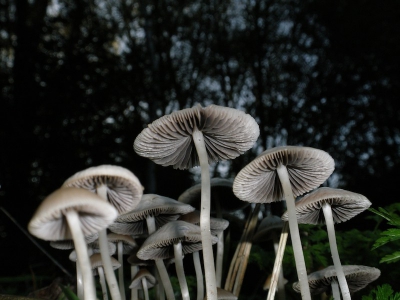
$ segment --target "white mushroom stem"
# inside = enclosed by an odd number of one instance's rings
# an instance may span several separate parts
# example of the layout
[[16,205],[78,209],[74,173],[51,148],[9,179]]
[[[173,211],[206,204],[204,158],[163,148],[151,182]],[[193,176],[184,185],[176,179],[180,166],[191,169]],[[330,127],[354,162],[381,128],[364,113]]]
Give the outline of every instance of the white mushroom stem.
[[306,265],[305,264],[303,251],[300,238],[299,230],[296,213],[295,205],[295,201],[292,190],[287,169],[285,165],[279,165],[276,170],[280,180],[284,194],[286,202],[288,214],[288,220],[293,249],[295,260],[297,273],[300,286],[301,290],[301,295],[303,300],[311,300],[310,290],[308,285]]
[[83,299],[84,298],[83,289],[83,285],[82,274],[79,263],[77,261],[76,263],[77,281],[77,295],[79,299]]
[[119,286],[121,297],[122,299],[126,299],[125,290],[124,280],[123,261],[123,243],[122,241],[118,241],[117,246],[118,256],[118,260],[121,265],[118,270],[119,280]]
[[178,242],[173,244],[175,263],[176,271],[179,283],[181,290],[182,299],[184,300],[188,300],[190,299],[189,294],[187,283],[185,276],[183,263],[182,242]]
[[[99,244],[99,248],[100,248],[104,271],[106,279],[112,299],[115,300],[121,300],[121,296],[119,288],[115,274],[112,265],[108,245],[108,241],[107,236],[106,229],[104,229],[99,232],[99,238],[98,236]],[[97,187],[96,192],[104,201],[108,201],[107,194],[107,188],[104,184]]]
[[[224,251],[224,231],[222,230],[217,234],[218,240],[217,244],[216,261],[216,279],[217,287],[221,288],[222,282],[223,261]],[[216,214],[217,218],[222,218],[222,213],[220,199],[216,199],[215,203],[216,209]]]
[[[135,265],[131,265],[131,279],[132,281],[139,270],[139,267]],[[138,289],[131,289],[131,300],[138,300]]]
[[203,276],[200,258],[199,253],[199,251],[197,251],[192,253],[193,255],[193,260],[195,269],[197,284],[197,300],[203,300],[204,298],[204,289]]
[[73,240],[79,266],[82,273],[82,277],[84,285],[84,300],[96,300],[96,295],[94,281],[86,243],[82,231],[80,227],[80,222],[78,214],[76,211],[71,209],[64,212],[64,215],[67,221]]
[[142,286],[145,298],[145,300],[149,300],[149,296],[147,282],[146,278],[142,278]]
[[[277,298],[279,299],[277,300],[286,300],[285,291],[284,284],[285,286],[283,270],[282,264],[279,270],[278,282],[277,286],[278,292]],[[273,234],[273,239],[275,255],[276,257],[278,252],[279,247],[279,243],[277,237],[275,233],[271,233]]]
[[201,172],[201,198],[200,221],[204,267],[206,287],[206,296],[208,300],[217,300],[217,288],[213,254],[211,238],[210,223],[210,214],[211,210],[210,197],[210,179],[208,157],[205,146],[204,139],[202,132],[195,128],[192,134],[194,143],[199,157]]
[[[155,262],[157,269],[159,273],[160,279],[164,288],[165,293],[168,300],[175,300],[175,298],[171,282],[166,268],[163,260],[158,258]],[[150,235],[156,231],[156,229],[155,220],[153,216],[149,216],[146,218],[146,222],[149,235]]]
[[97,270],[99,275],[99,281],[101,286],[103,298],[103,300],[108,300],[108,295],[106,283],[103,267],[99,266]]
[[332,211],[330,204],[325,202],[322,206],[322,208],[324,215],[327,228],[328,235],[330,247],[332,258],[336,272],[337,277],[343,299],[344,300],[350,300],[351,298],[350,293],[346,279],[343,270],[340,260],[338,251],[337,246],[334,225]]
[[336,280],[332,280],[331,284],[333,299],[336,300],[341,300],[339,286],[337,281]]

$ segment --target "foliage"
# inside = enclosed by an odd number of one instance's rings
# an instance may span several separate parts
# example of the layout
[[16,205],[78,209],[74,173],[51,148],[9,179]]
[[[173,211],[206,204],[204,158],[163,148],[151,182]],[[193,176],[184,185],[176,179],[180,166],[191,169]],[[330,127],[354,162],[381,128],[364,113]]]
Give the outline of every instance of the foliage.
[[362,300],[400,300],[400,293],[395,293],[394,295],[394,292],[392,288],[389,284],[385,284],[381,286],[378,286],[373,290],[370,292],[368,296],[364,296],[363,295]]

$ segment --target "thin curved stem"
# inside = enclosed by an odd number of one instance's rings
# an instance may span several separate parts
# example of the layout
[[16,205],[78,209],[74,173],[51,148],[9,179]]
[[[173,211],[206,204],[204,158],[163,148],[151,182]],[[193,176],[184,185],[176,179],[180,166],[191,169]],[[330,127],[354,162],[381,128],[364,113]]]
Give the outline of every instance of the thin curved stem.
[[288,220],[293,249],[295,260],[297,273],[300,285],[302,299],[312,300],[311,299],[310,291],[307,278],[307,273],[301,241],[300,236],[296,213],[295,206],[295,200],[293,194],[287,169],[285,165],[279,165],[276,170],[280,180],[286,201],[287,208],[288,214]]
[[90,262],[88,254],[87,246],[81,229],[79,224],[80,224],[78,213],[74,210],[67,210],[64,214],[68,224],[74,242],[75,252],[76,250],[78,264],[80,265],[80,269],[82,273],[82,277],[84,285],[84,300],[96,300],[96,295],[94,281]]
[[[216,256],[216,281],[217,287],[221,288],[222,282],[223,263],[224,253],[224,232],[223,230],[219,232],[218,232],[217,236],[218,238]],[[216,217],[218,218],[222,218],[222,211],[221,206],[220,199],[214,199],[215,201],[216,213]]]
[[122,241],[118,241],[117,245],[118,259],[118,260],[121,265],[119,269],[118,268],[119,282],[119,286],[121,297],[122,299],[126,299],[125,290],[124,280],[123,261],[123,243]]
[[201,172],[201,198],[200,221],[201,235],[202,239],[204,268],[206,287],[206,295],[208,300],[217,300],[217,291],[215,270],[214,261],[211,238],[210,223],[210,214],[211,210],[210,197],[210,179],[208,157],[205,146],[204,139],[202,132],[195,128],[192,134],[194,143],[199,157]]
[[[131,265],[131,281],[132,281],[139,270],[139,267],[135,265]],[[132,288],[131,291],[131,300],[138,300],[138,289]]]
[[334,300],[341,300],[339,286],[337,281],[336,280],[332,280],[331,285],[332,291],[332,295]]
[[203,276],[201,264],[200,260],[200,256],[198,251],[192,253],[196,276],[197,284],[197,300],[203,300],[204,298],[204,289]]
[[76,263],[77,281],[77,295],[79,299],[83,299],[84,298],[83,289],[83,285],[82,274],[79,263],[77,261]]
[[346,279],[343,270],[340,260],[338,251],[337,246],[335,232],[331,206],[328,203],[324,203],[322,207],[326,223],[329,241],[332,258],[336,272],[337,277],[343,299],[344,300],[350,300],[351,298],[350,293]]
[[188,287],[184,271],[183,260],[182,248],[182,244],[183,243],[179,242],[178,243],[174,243],[173,247],[174,249],[174,254],[176,271],[179,283],[181,289],[182,299],[185,300],[190,300]]
[[142,278],[142,286],[145,298],[145,300],[149,300],[149,295],[148,291],[147,280],[146,278]]
[[[112,300],[121,300],[121,296],[119,288],[115,274],[111,262],[108,244],[106,229],[104,229],[99,232],[99,237],[98,237],[101,256],[102,259],[104,272],[111,296]],[[96,192],[104,201],[108,201],[107,194],[107,188],[104,184],[97,187]]]

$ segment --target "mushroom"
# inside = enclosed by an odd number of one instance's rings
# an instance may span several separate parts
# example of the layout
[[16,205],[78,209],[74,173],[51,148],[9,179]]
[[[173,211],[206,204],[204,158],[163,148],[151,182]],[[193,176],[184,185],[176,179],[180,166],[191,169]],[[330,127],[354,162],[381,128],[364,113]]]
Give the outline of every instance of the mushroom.
[[[109,202],[117,209],[120,214],[135,208],[138,204],[141,198],[143,192],[143,188],[138,179],[132,172],[122,167],[111,165],[101,165],[96,167],[92,167],[77,173],[69,178],[64,182],[63,187],[76,187],[88,190],[99,195],[105,202]],[[102,229],[99,233],[99,241],[101,252],[104,262],[104,269],[111,296],[113,300],[121,300],[121,295],[118,288],[118,284],[110,261],[110,254],[108,253],[106,229]]]
[[[313,224],[326,224],[331,252],[343,299],[350,300],[350,293],[342,268],[337,247],[335,234],[334,223],[338,223],[346,221],[352,218],[370,207],[371,203],[367,198],[360,194],[340,189],[335,189],[326,187],[322,187],[301,198],[295,205],[298,223]],[[287,220],[288,216],[287,211],[282,217],[283,220]]]
[[[177,201],[171,198],[166,197],[154,194],[144,194],[140,203],[135,209],[119,216],[116,220],[110,227],[113,232],[126,233],[126,230],[135,230],[135,234],[141,234],[146,233],[151,234],[155,232],[157,228],[168,222],[178,219],[180,215],[194,211],[194,207]],[[172,286],[166,271],[165,266],[162,260],[161,260],[156,263],[157,268],[160,273],[162,283],[168,298],[174,299]]]
[[129,287],[131,289],[140,289],[144,290],[145,300],[149,300],[148,288],[150,288],[156,285],[157,281],[155,277],[146,269],[142,269],[137,272],[137,273],[135,277],[133,278],[131,283]]
[[[289,215],[289,225],[296,265],[296,269],[301,286],[301,292],[303,299],[310,299],[310,294],[307,282],[307,273],[301,243],[295,209],[295,201],[294,197],[301,195],[317,187],[325,181],[334,170],[334,162],[331,156],[324,151],[308,147],[288,146],[283,146],[267,150],[262,153],[239,172],[234,180],[233,191],[238,198],[244,201],[258,203],[268,203],[285,199]],[[271,287],[270,292],[275,291]],[[271,281],[274,285],[275,280]]]
[[172,166],[179,169],[186,169],[200,165],[201,169],[202,194],[201,207],[201,229],[203,248],[203,259],[208,262],[204,265],[207,290],[207,299],[215,300],[217,295],[215,269],[214,264],[209,221],[210,215],[210,186],[209,163],[227,159],[233,159],[251,148],[259,137],[259,127],[253,117],[236,109],[212,105],[203,108],[200,104],[193,107],[174,112],[157,119],[140,133],[135,140],[134,149],[139,155],[152,159],[155,163],[165,166]]
[[[143,260],[154,259],[156,263],[160,260],[174,257],[177,276],[181,289],[183,299],[189,299],[189,293],[184,272],[183,263],[183,254],[196,252],[202,249],[202,244],[201,231],[199,226],[183,221],[172,221],[174,222],[167,223],[146,239],[140,248],[137,253],[138,258]],[[216,244],[218,238],[212,235],[212,243]]]
[[92,300],[96,299],[94,283],[89,261],[88,252],[84,237],[95,233],[107,227],[117,216],[117,212],[115,208],[108,203],[101,200],[99,196],[82,189],[72,188],[63,188],[55,191],[44,199],[38,208],[28,225],[28,229],[31,234],[39,238],[46,240],[52,240],[73,239],[82,275],[84,286],[84,298],[87,300]]
[[[103,300],[108,300],[108,296],[105,278],[104,275],[104,271],[103,267],[104,263],[103,264],[102,255],[99,253],[95,253],[97,254],[93,254],[90,258],[91,266],[93,271],[93,275],[99,275],[99,280],[102,290]],[[111,257],[110,258],[111,263],[113,270],[113,271],[119,268],[120,264],[115,258]]]

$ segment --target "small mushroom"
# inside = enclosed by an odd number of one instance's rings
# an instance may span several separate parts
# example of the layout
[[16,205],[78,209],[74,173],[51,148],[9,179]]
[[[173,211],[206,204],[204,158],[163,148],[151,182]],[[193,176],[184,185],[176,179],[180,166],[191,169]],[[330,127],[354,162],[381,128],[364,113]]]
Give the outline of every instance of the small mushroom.
[[135,277],[133,278],[131,283],[129,287],[131,289],[140,289],[144,290],[145,300],[149,300],[148,288],[150,288],[156,285],[157,281],[155,277],[146,269],[142,269],[137,272],[137,273]]
[[[99,253],[95,253],[97,254],[93,254],[90,258],[91,266],[93,271],[93,275],[97,275],[99,276],[99,280],[102,290],[103,300],[108,300],[108,296],[106,282],[104,275],[104,271],[103,267],[104,265],[101,254]],[[113,271],[119,268],[120,267],[120,263],[114,258],[110,257],[111,264],[113,269]]]

